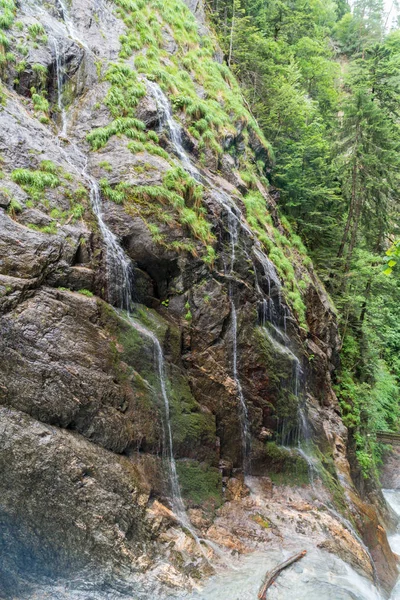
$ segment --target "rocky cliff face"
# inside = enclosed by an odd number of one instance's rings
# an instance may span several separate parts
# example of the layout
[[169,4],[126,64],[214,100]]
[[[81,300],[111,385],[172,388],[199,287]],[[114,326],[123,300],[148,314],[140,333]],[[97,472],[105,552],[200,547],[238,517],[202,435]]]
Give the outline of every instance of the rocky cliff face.
[[[138,0],[47,2],[0,0],[0,228],[0,462],[1,591],[4,597],[33,597],[36,587],[72,578],[72,588],[121,592],[148,593],[149,581],[171,581],[183,587],[210,568],[191,532],[182,548],[175,518],[166,506],[173,506],[169,449],[173,448],[180,490],[195,531],[230,548],[232,532],[212,521],[226,518],[226,500],[239,502],[248,492],[240,482],[242,474],[280,478],[280,483],[307,483],[309,466],[294,452],[285,451],[280,445],[314,440],[313,453],[320,465],[319,479],[329,497],[361,531],[389,588],[397,572],[375,509],[360,498],[352,482],[346,452],[346,434],[330,379],[338,360],[339,342],[334,310],[316,275],[301,243],[278,213],[267,187],[270,148],[243,103],[239,89],[208,32],[201,3],[176,0],[166,2]],[[161,345],[162,356],[155,353],[154,336]],[[63,597],[62,585],[48,597]]]

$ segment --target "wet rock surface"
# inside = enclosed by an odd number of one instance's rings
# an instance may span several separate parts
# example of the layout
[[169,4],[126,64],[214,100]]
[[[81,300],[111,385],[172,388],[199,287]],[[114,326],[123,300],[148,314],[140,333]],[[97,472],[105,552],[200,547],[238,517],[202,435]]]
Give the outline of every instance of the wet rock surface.
[[[17,84],[15,66],[9,65],[4,81],[4,103],[0,107],[0,509],[0,591],[4,598],[102,598],[149,597],[149,589],[164,599],[196,584],[222,560],[215,548],[205,551],[171,511],[171,491],[166,458],[167,432],[154,342],[139,333],[141,325],[158,337],[164,356],[172,441],[180,483],[193,528],[229,556],[280,547],[295,534],[348,561],[358,571],[371,577],[371,563],[359,542],[313,498],[307,465],[278,447],[283,443],[298,444],[299,389],[310,429],[329,476],[319,494],[330,501],[344,480],[340,506],[363,533],[389,590],[396,576],[395,565],[383,532],[384,516],[360,500],[352,481],[346,447],[347,437],[331,382],[340,347],[334,310],[317,279],[298,253],[294,258],[296,275],[308,282],[303,294],[307,323],[301,323],[282,293],[282,284],[245,219],[245,195],[251,187],[239,170],[241,156],[252,161],[264,151],[252,130],[247,148],[240,120],[221,135],[222,155],[201,146],[189,131],[184,130],[185,157],[179,154],[155,98],[148,91],[138,99],[136,117],[144,122],[143,133],[161,141],[156,153],[148,140],[134,152],[127,146],[133,139],[117,131],[103,146],[92,152],[86,135],[111,124],[113,107],[103,103],[113,84],[104,77],[111,62],[117,61],[126,27],[110,2],[73,1],[65,10],[58,1],[41,7],[25,0],[17,6],[22,28],[13,27],[13,47],[25,40],[31,49]],[[93,180],[98,183],[103,221],[132,262],[135,330],[113,298],[110,288],[112,264],[95,211]],[[193,225],[196,196],[186,188],[184,209],[175,206],[170,173],[178,167],[203,181],[202,206]],[[251,448],[252,485],[245,484],[241,392],[245,400]],[[180,49],[170,27],[163,27],[160,44],[170,62]],[[284,231],[267,188],[258,181],[256,186],[280,232]],[[203,35],[207,33],[203,2],[188,2]],[[32,85],[51,103],[46,115],[34,106]],[[25,31],[35,23],[43,26],[47,39],[33,43]],[[270,478],[282,474],[307,490],[275,486]],[[110,192],[130,191],[124,203]],[[207,96],[202,86],[196,82],[199,99]],[[58,88],[60,76],[65,90],[61,101]],[[223,61],[217,48],[213,48],[217,63]],[[134,66],[134,56],[125,59],[130,69]],[[207,236],[207,261],[202,237]],[[235,159],[227,151],[235,147]]]

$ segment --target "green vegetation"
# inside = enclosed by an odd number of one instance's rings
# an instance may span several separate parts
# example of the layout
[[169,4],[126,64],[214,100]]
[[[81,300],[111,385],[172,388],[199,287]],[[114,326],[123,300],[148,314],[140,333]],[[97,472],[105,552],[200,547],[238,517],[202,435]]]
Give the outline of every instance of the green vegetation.
[[[88,197],[87,190],[82,187],[74,188],[71,184],[71,176],[60,167],[59,167],[49,160],[42,160],[37,170],[25,169],[15,169],[11,174],[12,180],[19,185],[27,193],[29,197],[25,204],[27,208],[32,208],[36,205],[40,205],[41,209],[49,213],[50,217],[55,220],[50,226],[50,230],[46,230],[47,233],[56,233],[57,222],[61,223],[82,218],[85,213],[85,207],[88,202]],[[46,192],[52,189],[60,188],[60,192],[69,202],[69,210],[62,211],[57,208],[51,208]]]
[[[191,236],[200,242],[203,246],[203,260],[207,263],[212,263],[215,259],[215,251],[211,245],[216,239],[211,229],[211,225],[205,218],[205,210],[202,205],[203,188],[179,166],[168,170],[165,174],[163,180],[163,185],[149,186],[138,186],[122,183],[112,187],[104,177],[100,182],[102,192],[107,199],[116,203],[125,205],[125,210],[132,214],[138,214],[147,221],[149,217],[156,218],[172,227],[179,227],[189,231]],[[196,249],[191,241],[173,242],[175,250],[189,251],[195,253]],[[148,223],[154,242],[165,244],[164,239],[160,234],[156,224]]]
[[10,45],[10,41],[8,31],[14,23],[16,7],[14,0],[0,0],[0,75],[2,75],[8,61],[13,60],[13,55],[8,52]]
[[272,481],[278,485],[296,485],[307,484],[309,480],[308,466],[305,460],[295,450],[289,450],[278,445],[274,442],[267,442],[265,446],[265,459],[268,465],[268,471]]
[[81,289],[77,292],[88,297],[93,297],[93,293],[89,290],[85,289]]
[[217,508],[222,504],[222,486],[221,475],[217,469],[210,467],[204,463],[199,463],[193,460],[187,460],[183,461],[177,461],[177,471],[180,485],[183,497],[191,504],[195,506],[202,506],[204,509],[204,503],[210,504]]
[[305,320],[302,296],[308,285],[307,276],[299,281],[291,257],[299,253],[306,265],[305,245],[338,309],[343,347],[341,368],[337,375],[336,388],[350,435],[350,443],[363,477],[375,476],[383,450],[375,441],[374,432],[379,429],[397,430],[399,426],[400,381],[398,308],[400,297],[397,269],[399,220],[397,205],[399,200],[400,132],[399,125],[400,31],[394,22],[390,30],[383,3],[372,0],[354,0],[351,10],[346,0],[325,1],[295,0],[289,4],[278,0],[207,0],[228,63],[241,82],[244,95],[266,138],[271,142],[275,161],[272,169],[260,171],[279,192],[279,210],[287,216],[281,220],[286,233],[273,231],[270,219],[258,194],[253,172],[241,168],[241,176],[250,189],[245,199],[248,220],[269,253],[288,289],[286,296],[294,307],[300,320]]
[[20,203],[14,198],[12,198],[7,209],[7,212],[13,217],[14,217],[19,213],[22,211],[22,207]]
[[12,177],[13,181],[20,185],[29,195],[33,200],[38,201],[42,199],[44,190],[47,188],[57,188],[60,184],[60,179],[54,174],[53,170],[48,171],[48,165],[42,163],[40,170],[17,169],[12,172]]
[[28,25],[28,32],[29,36],[32,41],[37,42],[44,44],[47,42],[47,38],[45,30],[42,24],[38,22],[30,25]]

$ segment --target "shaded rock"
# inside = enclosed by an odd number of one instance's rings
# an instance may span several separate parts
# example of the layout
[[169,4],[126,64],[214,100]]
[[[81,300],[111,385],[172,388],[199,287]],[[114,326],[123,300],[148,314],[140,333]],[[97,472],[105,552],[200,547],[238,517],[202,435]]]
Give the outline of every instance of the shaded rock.
[[130,405],[129,397],[117,379],[113,367],[114,361],[111,342],[96,325],[99,315],[96,300],[66,292],[54,292],[43,290],[21,305],[11,319],[8,315],[1,317],[0,326],[2,334],[0,346],[0,353],[2,361],[0,403],[17,408],[44,422],[76,429],[100,445],[118,452],[122,451],[135,440],[135,429],[125,403]]
[[141,500],[142,495],[146,496],[146,486],[129,460],[112,454],[76,435],[39,423],[21,412],[0,408],[0,483],[1,503],[0,507],[1,587],[7,594],[8,583],[17,585],[12,592],[18,592],[19,587],[28,589],[43,578],[70,577],[73,581],[84,570],[87,582],[103,584],[110,580],[115,560],[134,569],[143,544],[147,537],[144,518],[144,507]]

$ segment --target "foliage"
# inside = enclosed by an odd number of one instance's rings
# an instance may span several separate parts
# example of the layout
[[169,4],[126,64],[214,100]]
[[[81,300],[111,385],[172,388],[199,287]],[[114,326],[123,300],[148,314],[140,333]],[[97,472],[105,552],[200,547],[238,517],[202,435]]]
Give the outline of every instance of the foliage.
[[[251,175],[241,175],[251,189],[244,199],[249,223],[267,249],[279,272],[299,306],[297,312],[301,319],[301,294],[308,283],[300,283],[292,268],[291,253],[300,251],[305,265],[303,242],[311,255],[339,310],[341,333],[343,337],[342,366],[338,373],[338,393],[356,459],[364,476],[374,475],[382,450],[375,442],[374,433],[377,429],[395,429],[399,427],[400,374],[397,343],[399,291],[396,266],[399,253],[399,215],[398,211],[400,138],[399,120],[400,92],[400,31],[395,27],[388,32],[383,3],[375,0],[354,0],[351,10],[346,0],[329,1],[297,0],[287,3],[280,0],[209,0],[208,4],[227,60],[240,80],[253,115],[257,118],[265,137],[271,142],[276,164],[265,174],[279,193],[279,206],[286,216],[287,235],[274,231]],[[387,252],[386,263],[380,258]]]

